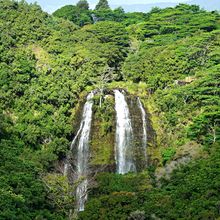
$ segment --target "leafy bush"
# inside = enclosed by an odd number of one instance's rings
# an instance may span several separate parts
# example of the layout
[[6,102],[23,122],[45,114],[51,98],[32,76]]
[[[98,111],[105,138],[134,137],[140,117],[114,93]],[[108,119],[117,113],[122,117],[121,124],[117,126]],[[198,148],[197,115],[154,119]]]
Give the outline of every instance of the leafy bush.
[[163,163],[164,164],[168,161],[170,161],[176,153],[176,150],[172,148],[168,148],[164,149],[162,153]]

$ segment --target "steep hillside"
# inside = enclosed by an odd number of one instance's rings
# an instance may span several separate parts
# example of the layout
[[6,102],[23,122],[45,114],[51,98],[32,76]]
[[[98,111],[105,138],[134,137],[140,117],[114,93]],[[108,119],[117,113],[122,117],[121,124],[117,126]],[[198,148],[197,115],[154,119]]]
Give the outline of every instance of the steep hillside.
[[[62,217],[67,207],[65,198],[61,198],[59,202],[53,199],[50,203],[47,196],[47,188],[42,179],[46,172],[57,169],[56,163],[64,157],[69,148],[71,139],[73,133],[74,109],[80,98],[80,93],[88,86],[98,87],[101,75],[107,71],[109,66],[118,72],[120,68],[120,63],[124,58],[127,51],[128,43],[127,33],[121,24],[106,22],[80,29],[72,23],[61,19],[56,19],[43,12],[37,5],[30,6],[24,2],[19,3],[5,0],[1,2],[0,12],[1,36],[1,69],[1,93],[1,161],[1,218],[18,219],[30,219],[38,215],[48,219],[57,219]],[[53,217],[60,211],[60,217]],[[114,36],[116,29],[118,34]]]
[[[109,9],[99,10],[77,9],[78,6],[66,6],[56,12],[51,16],[44,12],[35,4],[30,5],[23,1],[1,0],[0,5],[0,154],[0,219],[157,219],[219,219],[220,183],[220,154],[219,150],[220,134],[219,126],[220,112],[219,104],[220,54],[220,15],[216,12],[206,12],[198,7],[181,4],[173,8],[155,9],[148,13],[125,13],[121,8],[113,10]],[[145,108],[148,119],[148,143],[147,148],[148,162],[142,172],[123,175],[114,173],[114,128],[115,123],[113,95],[106,96],[105,91],[110,91],[123,88],[130,97],[139,97]],[[64,173],[64,161],[68,156],[71,143],[77,132],[86,95],[92,90],[97,92],[94,98],[94,121],[92,125],[91,154],[91,164],[94,172],[85,211],[78,214],[74,212],[75,190],[80,181],[71,181]],[[110,171],[96,174],[100,166],[106,166],[102,171]],[[134,107],[132,115],[137,111]]]

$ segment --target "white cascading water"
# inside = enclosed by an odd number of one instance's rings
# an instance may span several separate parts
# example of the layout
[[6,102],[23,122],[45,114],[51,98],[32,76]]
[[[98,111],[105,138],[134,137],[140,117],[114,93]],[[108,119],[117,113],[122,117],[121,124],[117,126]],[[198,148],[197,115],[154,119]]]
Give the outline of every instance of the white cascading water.
[[115,152],[116,162],[117,168],[117,172],[120,174],[124,174],[130,172],[135,172],[136,168],[135,164],[133,160],[132,150],[133,150],[132,144],[133,134],[130,116],[128,105],[125,99],[125,97],[123,93],[118,90],[114,90],[115,95],[115,99],[116,121],[116,131]]
[[77,151],[76,166],[77,178],[80,183],[77,188],[76,191],[76,199],[77,207],[78,211],[84,211],[85,201],[86,203],[87,197],[88,182],[87,178],[88,170],[89,148],[89,140],[91,128],[92,118],[92,109],[93,103],[92,99],[94,95],[92,91],[87,97],[87,100],[84,106],[82,118],[81,122],[80,127],[71,145],[71,151],[76,144],[78,138],[79,136],[79,140],[77,146]]
[[147,158],[147,154],[146,150],[147,142],[147,126],[146,117],[146,113],[139,97],[138,98],[138,105],[141,111],[142,116],[143,130],[143,135],[142,142],[143,150],[145,158],[146,160]]
[[[71,144],[71,148],[70,146],[71,151],[72,151],[75,145],[79,135],[81,132],[84,125],[84,123],[81,123],[80,126],[79,130],[78,130],[76,135],[73,140]],[[71,168],[71,165],[69,159],[66,159],[64,166],[64,176],[67,176],[69,171],[69,168]]]

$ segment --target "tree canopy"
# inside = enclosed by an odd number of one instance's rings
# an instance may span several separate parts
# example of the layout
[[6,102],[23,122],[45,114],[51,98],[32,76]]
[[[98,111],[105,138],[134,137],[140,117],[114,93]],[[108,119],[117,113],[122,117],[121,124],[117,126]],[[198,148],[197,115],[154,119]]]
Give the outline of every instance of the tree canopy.
[[[43,12],[37,4],[29,4],[24,1],[1,0],[0,5],[0,172],[0,219],[61,219],[73,218],[75,181],[73,185],[63,174],[63,162],[67,155],[73,138],[77,132],[80,110],[85,97],[91,90],[104,87],[108,89],[123,88],[132,95],[140,97],[146,109],[155,134],[155,142],[147,148],[149,158],[148,167],[143,173],[122,175],[111,173],[101,173],[94,177],[94,184],[89,194],[89,198],[85,211],[78,215],[78,219],[133,219],[137,218],[154,219],[219,219],[220,157],[219,147],[220,137],[219,81],[220,75],[220,14],[216,11],[208,12],[194,5],[180,4],[173,8],[154,8],[148,13],[125,13],[121,8],[110,10],[107,1],[100,1],[96,10],[90,10],[86,1],[79,1],[77,5],[68,5],[59,9],[51,15]],[[106,116],[106,109],[114,113],[113,101],[95,109],[98,122],[103,123],[101,137],[108,135],[108,125],[105,119],[114,121],[114,117]],[[191,158],[187,165],[180,165],[175,171],[160,178],[160,173],[169,171],[173,165],[186,158]],[[96,158],[105,160],[109,151],[96,150]],[[111,142],[103,142],[108,147]],[[91,164],[96,168],[101,164]]]
[[88,4],[87,0],[78,0],[80,1],[76,4],[77,8],[81,9],[82,10],[88,10],[89,8],[89,2]]
[[99,0],[99,1],[95,8],[97,10],[110,9],[110,8],[109,4],[107,0]]

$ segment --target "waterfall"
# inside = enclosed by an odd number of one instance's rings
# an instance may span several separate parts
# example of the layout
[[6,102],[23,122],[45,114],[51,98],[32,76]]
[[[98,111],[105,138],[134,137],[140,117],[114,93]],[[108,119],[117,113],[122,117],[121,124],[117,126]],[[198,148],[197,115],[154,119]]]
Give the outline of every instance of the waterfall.
[[141,111],[142,117],[143,128],[143,132],[142,145],[145,158],[146,160],[147,158],[147,154],[146,150],[147,142],[147,126],[146,117],[146,113],[139,97],[138,98],[138,105]]
[[[115,145],[115,157],[117,173],[121,174],[125,174],[129,172],[136,172],[145,166],[139,165],[142,163],[146,164],[147,156],[146,148],[147,146],[147,126],[146,113],[140,98],[136,98],[126,97],[125,91],[115,89],[114,92],[115,102],[116,122]],[[89,174],[88,170],[89,154],[89,145],[92,121],[93,113],[92,109],[93,107],[93,99],[95,92],[91,92],[88,96],[83,108],[82,116],[79,128],[71,144],[71,152],[72,156],[67,157],[64,166],[64,175],[70,174],[70,168],[75,169],[74,178],[79,183],[76,189],[76,205],[78,211],[84,211],[84,207],[88,196],[87,194],[89,181],[88,178]],[[70,158],[74,157],[74,161],[71,164]],[[141,159],[144,154],[144,160]],[[133,104],[130,104],[132,100]]]
[[76,168],[77,180],[81,183],[77,186],[76,193],[76,199],[77,207],[78,211],[82,211],[84,210],[84,206],[87,199],[87,195],[88,181],[87,177],[88,173],[88,169],[89,149],[89,140],[91,128],[92,118],[92,109],[93,103],[92,99],[94,95],[92,91],[87,97],[87,100],[85,104],[83,109],[83,113],[81,122],[80,127],[75,137],[72,142],[71,146],[71,150],[73,150],[74,146],[76,146],[77,152],[77,156],[75,164],[77,169]]
[[100,20],[95,14],[91,14],[92,19],[94,24],[95,24]]
[[133,156],[132,151],[133,153],[132,144],[133,134],[130,116],[128,105],[125,99],[125,97],[123,93],[122,93],[118,90],[114,90],[115,95],[115,99],[116,121],[116,131],[115,152],[116,162],[117,168],[117,172],[121,174],[123,174],[127,173],[131,171],[135,172],[136,171],[136,167],[134,163]]

